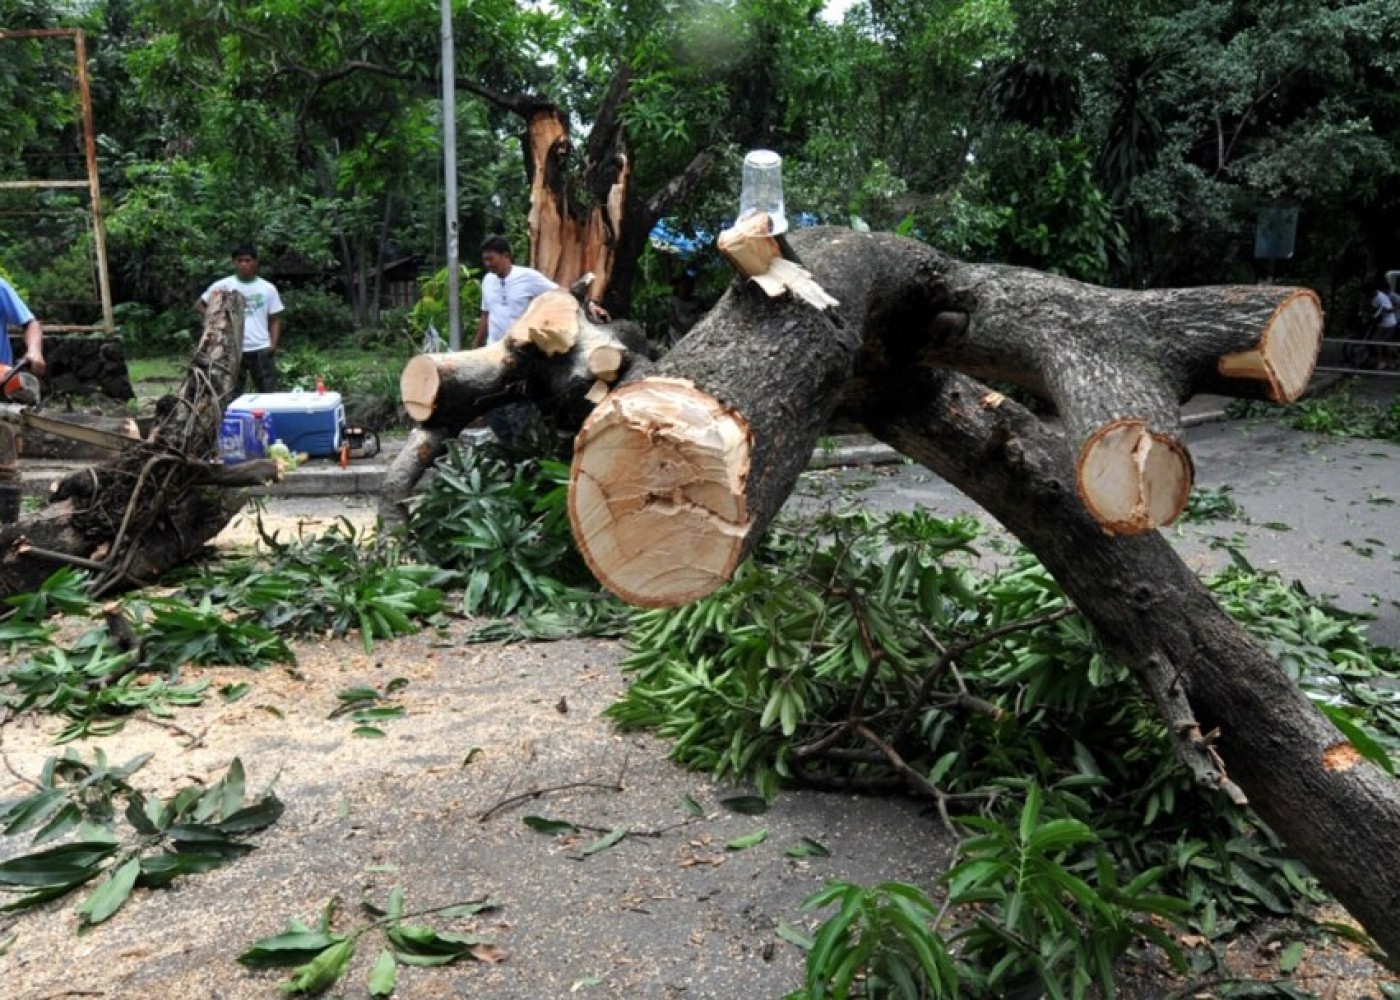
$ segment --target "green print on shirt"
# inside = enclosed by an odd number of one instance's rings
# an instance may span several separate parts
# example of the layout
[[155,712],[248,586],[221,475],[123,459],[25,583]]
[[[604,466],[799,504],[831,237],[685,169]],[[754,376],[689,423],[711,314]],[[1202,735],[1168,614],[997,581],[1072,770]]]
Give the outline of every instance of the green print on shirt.
[[262,309],[265,305],[265,297],[262,293],[244,294],[245,306],[245,317]]

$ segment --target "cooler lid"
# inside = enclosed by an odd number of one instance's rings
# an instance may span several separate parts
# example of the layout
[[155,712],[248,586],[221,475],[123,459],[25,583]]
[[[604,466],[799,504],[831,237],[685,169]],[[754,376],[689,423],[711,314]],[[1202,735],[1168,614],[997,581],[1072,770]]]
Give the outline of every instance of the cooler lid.
[[299,412],[309,413],[336,411],[341,405],[341,394],[329,390],[324,393],[297,391],[296,392],[250,393],[240,395],[230,403],[227,409],[233,411],[250,412],[254,410],[263,410],[273,414]]

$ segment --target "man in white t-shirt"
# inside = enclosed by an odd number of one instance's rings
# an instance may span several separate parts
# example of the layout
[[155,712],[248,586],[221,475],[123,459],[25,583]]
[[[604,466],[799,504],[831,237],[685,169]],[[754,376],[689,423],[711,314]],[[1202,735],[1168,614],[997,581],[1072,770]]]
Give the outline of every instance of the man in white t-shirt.
[[[500,342],[537,296],[560,286],[532,268],[513,264],[511,248],[507,240],[499,236],[487,238],[481,248],[482,265],[485,271],[481,287],[481,313],[473,348]],[[488,424],[499,439],[509,441],[520,436],[529,418],[530,404],[504,404],[487,415]],[[589,317],[597,321],[607,321],[608,315],[598,304],[590,300],[586,306]]]
[[[560,286],[532,268],[513,264],[511,248],[507,240],[499,236],[492,236],[484,242],[481,249],[482,266],[486,272],[482,280],[480,320],[473,347],[499,342],[536,297]],[[607,322],[608,313],[596,302],[589,300],[586,306],[589,317],[595,321]]]
[[482,264],[485,271],[481,287],[481,313],[473,348],[496,343],[503,339],[509,329],[537,296],[559,286],[536,270],[513,263],[510,245],[503,237],[493,236],[484,242],[481,249]]
[[238,291],[245,301],[242,352],[242,383],[250,377],[257,392],[277,392],[275,356],[280,341],[283,306],[276,286],[257,275],[258,259],[255,247],[250,243],[242,243],[233,250],[235,273],[211,284],[194,306],[203,318],[213,291]]

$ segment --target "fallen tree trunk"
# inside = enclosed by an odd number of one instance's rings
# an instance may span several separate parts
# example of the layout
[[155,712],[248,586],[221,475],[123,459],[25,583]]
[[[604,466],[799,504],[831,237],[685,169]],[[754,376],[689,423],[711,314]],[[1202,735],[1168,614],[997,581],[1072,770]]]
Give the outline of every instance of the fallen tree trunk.
[[[1203,388],[1287,400],[1306,385],[1320,330],[1316,298],[1304,290],[1267,288],[1116,292],[1014,269],[960,264],[910,240],[838,230],[806,230],[790,238],[818,289],[774,298],[743,282],[658,366],[633,365],[589,417],[576,442],[570,506],[579,541],[604,585],[642,604],[665,604],[696,597],[720,583],[775,516],[827,415],[838,408],[972,496],[1038,555],[1158,704],[1179,755],[1200,782],[1253,806],[1392,957],[1400,951],[1400,785],[1362,756],[1220,607],[1152,527],[1175,516],[1192,475],[1174,405]],[[1030,387],[1053,400],[1063,421],[1056,429],[957,369]],[[545,368],[577,363],[568,353],[522,359],[528,384],[546,385]],[[1095,449],[1127,427],[1104,458]]]
[[[223,475],[209,468],[216,455],[223,410],[237,393],[241,358],[243,299],[235,293],[215,293],[206,315],[203,335],[178,392],[162,401],[153,433],[105,462],[72,474],[55,485],[49,505],[14,525],[0,527],[0,597],[33,591],[62,564],[90,570],[94,595],[156,580],[162,573],[189,560],[228,523],[245,502],[244,494],[210,485]],[[276,475],[275,466],[259,466],[263,482]]]
[[[737,291],[678,350],[665,374],[685,378],[739,422],[756,395],[767,412],[788,413],[796,426],[824,402],[799,371],[789,387],[789,364],[850,351],[852,329],[861,333],[843,393],[842,410],[976,499],[1037,554],[1157,702],[1182,758],[1201,782],[1248,801],[1391,956],[1400,956],[1400,785],[1361,756],[1226,613],[1157,533],[1118,537],[1122,526],[1084,502],[1086,448],[1116,422],[1135,421],[1157,440],[1177,441],[1177,419],[1165,409],[1201,386],[1233,388],[1241,378],[1266,384],[1266,393],[1285,400],[1301,390],[1311,366],[1317,311],[1312,295],[1289,289],[1210,289],[1120,294],[1012,269],[961,265],[911,241],[827,230],[796,233],[791,241],[824,290],[840,301],[837,323],[794,299],[768,305]],[[1064,432],[1053,431],[1021,406],[950,368],[959,366],[1035,388],[1054,398],[1064,418]],[[767,490],[745,480],[724,502],[765,513],[775,507]],[[639,514],[617,508],[609,530],[620,536],[652,530],[642,501]],[[1131,448],[1137,492],[1151,500],[1158,473]],[[807,437],[769,425],[770,449],[794,448],[806,459]],[[617,419],[601,406],[579,437],[574,468],[586,469],[593,422]],[[632,498],[667,497],[667,483],[654,490],[639,476],[627,489]],[[619,590],[649,575],[623,562]],[[572,506],[591,510],[591,490],[580,490]],[[628,418],[643,428],[658,415],[644,410]],[[613,396],[639,393],[650,377]],[[677,544],[665,556],[694,558]],[[662,437],[654,449],[663,456],[671,445]]]
[[1159,708],[1178,753],[1199,782],[1241,801],[1242,796],[1393,958],[1400,954],[1400,784],[1356,751],[1287,675],[1228,615],[1159,533],[1128,538],[1109,536],[1080,506],[1072,502],[1072,463],[1065,441],[1021,407],[964,376],[930,370],[872,368],[845,401],[873,433],[960,488],[1015,534],[1046,566],[1116,657],[1129,666]]

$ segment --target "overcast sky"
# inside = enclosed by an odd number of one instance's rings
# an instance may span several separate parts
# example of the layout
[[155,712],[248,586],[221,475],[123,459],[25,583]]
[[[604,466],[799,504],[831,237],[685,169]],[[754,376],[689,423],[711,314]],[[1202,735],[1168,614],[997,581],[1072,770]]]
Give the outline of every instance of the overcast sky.
[[840,23],[846,10],[856,2],[856,0],[828,0],[823,10],[822,17],[831,23]]

